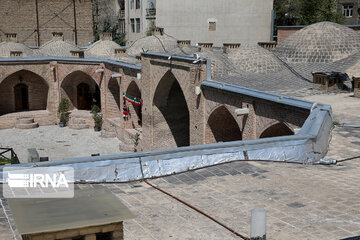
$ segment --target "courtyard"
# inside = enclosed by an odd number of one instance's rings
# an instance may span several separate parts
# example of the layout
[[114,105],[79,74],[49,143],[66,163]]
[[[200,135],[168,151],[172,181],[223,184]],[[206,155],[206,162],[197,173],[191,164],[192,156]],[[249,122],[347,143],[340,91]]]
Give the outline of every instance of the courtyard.
[[[166,177],[150,180],[149,182],[198,208],[239,233],[248,236],[250,228],[250,212],[252,208],[263,207],[268,211],[267,232],[269,239],[341,239],[360,235],[360,213],[359,208],[360,178],[358,173],[360,169],[359,143],[360,128],[344,127],[340,125],[334,128],[327,158],[336,158],[339,162],[335,165],[326,166],[317,164],[311,165],[265,162],[235,162]],[[124,239],[238,239],[233,234],[186,206],[153,188],[144,182],[133,182],[126,184],[80,184],[76,188],[96,188],[104,186],[112,191],[137,217],[124,223]],[[102,154],[118,149],[118,139],[102,139],[92,130],[73,131],[52,126],[22,132],[24,137],[17,137],[23,147],[32,142],[31,139],[45,139],[32,146],[47,149],[49,155],[56,159],[72,155],[89,155],[97,150]],[[360,100],[349,93],[316,95],[305,97],[306,99],[331,104],[334,112],[335,121],[341,124],[357,124],[360,105]],[[13,234],[17,237],[17,231],[5,199],[2,200],[0,239],[11,239]],[[21,130],[12,129],[0,131],[8,146],[16,142],[15,134]],[[51,139],[45,135],[54,133],[57,138]],[[68,141],[57,145],[56,141]],[[14,137],[4,137],[11,133]],[[52,151],[50,146],[58,149]],[[68,153],[61,153],[67,149]]]

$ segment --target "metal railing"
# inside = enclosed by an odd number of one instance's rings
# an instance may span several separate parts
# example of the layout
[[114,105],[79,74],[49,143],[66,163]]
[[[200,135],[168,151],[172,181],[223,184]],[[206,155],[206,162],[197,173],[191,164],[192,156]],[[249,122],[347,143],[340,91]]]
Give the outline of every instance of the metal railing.
[[[18,164],[20,163],[18,158],[16,154],[13,149],[14,148],[0,148],[0,160],[5,159],[3,160],[8,161],[8,163],[14,164]],[[0,163],[1,164],[3,163]]]

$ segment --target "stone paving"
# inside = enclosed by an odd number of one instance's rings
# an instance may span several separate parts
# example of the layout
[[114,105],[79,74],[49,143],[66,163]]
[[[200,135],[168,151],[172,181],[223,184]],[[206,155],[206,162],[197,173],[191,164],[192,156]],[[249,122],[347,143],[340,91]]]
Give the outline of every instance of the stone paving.
[[[359,147],[360,128],[335,127],[327,158],[335,158],[341,161],[336,165],[327,166],[319,165],[306,165],[283,163],[257,162],[235,162],[211,167],[171,176],[150,180],[151,183],[200,209],[241,234],[248,236],[250,228],[250,210],[255,207],[262,207],[266,209],[268,214],[267,225],[267,238],[280,240],[299,239],[341,239],[360,235],[360,156]],[[143,182],[135,182],[127,184],[107,184],[77,185],[78,188],[96,188],[104,186],[108,188],[137,215],[136,219],[124,223],[125,240],[146,239],[240,239],[227,230],[186,206],[155,189]],[[357,124],[360,111],[360,99],[353,98],[348,94],[320,95],[309,97],[317,99],[310,99],[332,104],[335,117],[341,123],[348,123]],[[4,206],[0,212],[0,239],[12,239],[12,232],[9,225],[17,232],[5,200],[1,200]]]

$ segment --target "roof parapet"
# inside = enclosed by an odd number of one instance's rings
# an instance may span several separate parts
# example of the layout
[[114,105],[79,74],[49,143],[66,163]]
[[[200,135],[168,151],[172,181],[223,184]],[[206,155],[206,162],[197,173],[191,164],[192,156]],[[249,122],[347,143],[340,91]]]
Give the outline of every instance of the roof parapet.
[[13,58],[22,58],[23,56],[23,52],[21,51],[10,51],[10,57]]
[[52,32],[52,37],[53,35],[52,40],[59,40],[64,41],[64,37],[62,32]]
[[77,58],[84,58],[84,51],[70,51],[70,57]]
[[11,42],[17,42],[17,33],[5,33],[6,41]]
[[126,55],[126,48],[116,48],[118,49],[114,49],[114,53],[116,57],[125,57]]
[[200,52],[207,51],[212,51],[213,49],[213,43],[198,43],[198,48]]
[[191,45],[191,40],[178,40],[177,43],[178,47],[182,48],[185,47],[190,47]]
[[112,41],[113,40],[112,37],[112,33],[108,32],[103,32],[101,33],[100,34],[100,40],[104,40],[102,41],[107,40]]
[[136,58],[136,63],[141,63],[142,59],[142,56],[141,55],[137,55]]
[[223,49],[224,53],[229,53],[239,48],[240,48],[241,44],[239,43],[223,43]]
[[155,27],[153,30],[153,35],[163,35],[164,33],[164,28],[159,27]]

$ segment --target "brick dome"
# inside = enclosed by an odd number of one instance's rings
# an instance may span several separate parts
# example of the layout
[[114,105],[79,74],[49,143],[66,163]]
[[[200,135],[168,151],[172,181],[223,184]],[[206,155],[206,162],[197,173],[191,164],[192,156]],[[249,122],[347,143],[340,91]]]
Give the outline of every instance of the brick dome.
[[37,52],[32,50],[32,49],[21,43],[13,42],[1,42],[0,45],[0,57],[3,58],[11,57],[11,52],[22,52],[22,57],[31,57],[38,56]]
[[79,48],[75,45],[69,42],[60,40],[51,40],[40,47],[39,52],[46,56],[63,57],[69,57],[70,53],[70,51],[80,51],[80,48]]
[[273,53],[255,44],[242,44],[239,48],[232,51],[228,53],[228,57],[234,64],[239,70],[246,72],[263,74],[279,72],[285,69],[284,65],[281,62]]
[[121,46],[113,41],[107,40],[99,40],[90,46],[85,52],[85,57],[90,58],[96,57],[103,58],[115,58],[115,49],[121,48]]
[[168,52],[176,48],[177,48],[177,40],[171,37],[164,35],[158,35],[156,36],[150,36],[139,39],[134,42],[129,48],[127,52],[129,55],[134,56],[139,55],[143,50],[151,52]]
[[360,34],[357,32],[347,27],[335,23],[327,22],[320,22],[304,28],[293,34],[278,45],[274,52],[289,62],[321,62],[319,63],[333,62],[347,57],[357,52],[360,47]]

